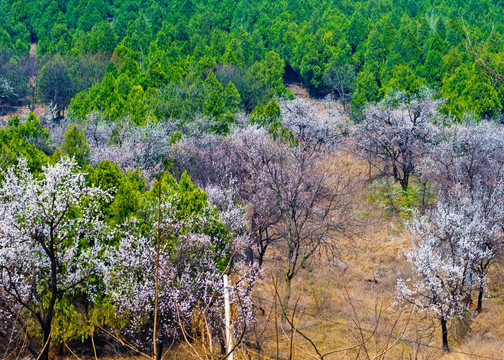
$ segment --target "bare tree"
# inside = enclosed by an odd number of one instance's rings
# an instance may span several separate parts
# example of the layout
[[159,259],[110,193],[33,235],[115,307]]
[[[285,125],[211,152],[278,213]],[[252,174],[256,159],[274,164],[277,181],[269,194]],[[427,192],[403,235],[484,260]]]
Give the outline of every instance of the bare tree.
[[244,202],[247,230],[252,238],[252,245],[249,249],[249,260],[253,262],[256,256],[261,266],[268,246],[279,239],[279,235],[271,229],[280,219],[278,209],[273,205],[274,197],[271,191],[264,187],[263,179],[258,175],[264,164],[270,162],[275,154],[273,146],[274,142],[265,130],[251,127],[242,130],[238,130],[227,139],[210,134],[198,139],[187,139],[176,145],[172,154],[174,162],[174,172],[181,174],[183,171],[187,170],[194,182],[206,189],[216,186],[234,188],[237,198]]
[[343,109],[346,113],[348,104],[351,100],[354,89],[354,84],[356,76],[356,72],[354,66],[350,64],[344,64],[340,66],[334,63],[327,71],[324,77],[324,80],[332,94],[333,93],[336,93],[338,98],[340,99],[343,105]]
[[278,210],[279,220],[274,229],[280,237],[280,246],[284,251],[286,261],[285,278],[286,291],[283,306],[287,308],[290,300],[292,280],[301,268],[307,264],[312,255],[323,247],[332,248],[335,244],[333,237],[336,233],[346,232],[352,216],[349,198],[352,181],[348,173],[344,171],[324,168],[323,158],[322,154],[312,151],[290,148],[284,144],[277,144],[272,161],[265,163],[257,176],[263,178],[264,188],[273,193],[273,206]]

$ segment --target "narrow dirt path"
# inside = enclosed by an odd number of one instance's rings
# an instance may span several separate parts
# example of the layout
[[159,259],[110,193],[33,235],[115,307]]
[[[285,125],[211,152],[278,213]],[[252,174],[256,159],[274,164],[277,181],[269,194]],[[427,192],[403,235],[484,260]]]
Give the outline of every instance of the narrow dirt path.
[[31,43],[29,54],[31,60],[36,60],[36,51],[37,43],[33,42],[35,43]]

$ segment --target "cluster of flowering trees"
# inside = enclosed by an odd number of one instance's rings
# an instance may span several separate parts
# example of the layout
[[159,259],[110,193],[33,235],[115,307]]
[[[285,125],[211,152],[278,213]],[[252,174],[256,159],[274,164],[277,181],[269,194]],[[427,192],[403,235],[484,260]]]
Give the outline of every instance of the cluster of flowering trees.
[[[87,184],[84,176],[73,159],[63,158],[58,163],[43,167],[41,176],[33,176],[24,160],[3,172],[0,188],[0,301],[0,335],[6,342],[17,333],[31,334],[31,328],[39,329],[43,336],[41,344],[30,343],[32,352],[41,359],[48,359],[51,340],[56,332],[58,309],[64,307],[75,308],[78,302],[99,303],[98,299],[106,296],[117,310],[116,318],[126,320],[118,329],[139,351],[149,352],[152,340],[156,339],[155,353],[159,357],[161,346],[194,335],[194,326],[199,321],[205,321],[215,337],[223,338],[221,275],[225,272],[231,272],[231,258],[246,242],[246,238],[239,238],[241,211],[235,206],[229,193],[213,188],[213,197],[221,200],[221,205],[227,204],[223,221],[216,207],[209,203],[207,194],[192,184],[188,176],[184,175],[178,183],[168,174],[160,179],[158,196],[155,187],[145,195],[144,217],[128,219],[126,223],[113,227],[105,221],[101,209],[112,197],[111,192]],[[241,304],[239,317],[243,325],[250,321],[247,297],[255,277],[255,271],[250,269],[245,274],[237,276],[238,283],[233,293],[236,302]],[[8,344],[6,349],[17,350]]]
[[503,232],[504,210],[502,199],[504,188],[504,157],[502,151],[504,144],[504,131],[503,126],[488,122],[460,124],[451,122],[450,118],[438,112],[442,101],[432,99],[433,93],[425,88],[416,94],[409,95],[405,92],[389,93],[379,104],[369,104],[364,111],[365,117],[361,123],[356,125],[354,130],[358,154],[369,162],[371,178],[392,178],[400,187],[404,196],[408,196],[410,189],[416,182],[432,189],[435,197],[427,197],[422,210],[412,211],[412,218],[407,227],[411,236],[411,248],[403,253],[412,268],[412,275],[408,279],[399,278],[397,286],[399,298],[414,305],[441,322],[443,346],[448,351],[447,321],[455,317],[462,317],[472,303],[473,294],[477,294],[477,312],[481,312],[488,271],[495,258],[501,255],[504,242]]
[[[484,204],[479,201],[474,201],[459,193],[442,198],[427,216],[416,215],[408,226],[412,239],[412,246],[405,254],[406,259],[412,265],[413,277],[405,280],[400,278],[398,282],[398,291],[401,298],[413,304],[431,316],[441,320],[443,348],[448,351],[447,321],[455,317],[460,317],[468,310],[471,303],[473,290],[478,292],[478,311],[481,311],[481,304],[488,267],[491,261],[497,256],[501,246],[502,205],[498,204],[497,213],[488,214]],[[495,221],[498,215],[500,221]]]
[[[110,195],[97,188],[86,186],[83,174],[75,173],[75,162],[66,159],[54,166],[43,167],[44,176],[41,180],[36,178],[29,172],[26,161],[22,160],[18,166],[9,168],[3,175],[2,185],[0,189],[1,214],[0,235],[0,285],[2,289],[3,301],[14,303],[21,307],[22,311],[37,321],[43,333],[43,349],[40,357],[47,360],[56,303],[70,294],[87,291],[87,279],[96,267],[105,228],[98,215],[98,201]],[[20,316],[16,321],[23,322],[28,320]]]
[[404,92],[395,92],[388,95],[380,103],[368,105],[365,111],[365,119],[356,127],[355,138],[360,153],[377,172],[380,177],[389,176],[399,183],[403,191],[407,191],[410,183],[410,178],[415,174],[417,165],[425,155],[428,145],[434,141],[437,129],[433,125],[434,121],[442,121],[444,117],[436,110],[441,102],[432,100],[433,93],[427,89],[423,89],[419,94],[409,96]]
[[292,281],[302,267],[307,265],[314,254],[323,249],[334,249],[337,245],[337,238],[353,227],[355,221],[351,197],[359,180],[350,176],[349,169],[344,166],[329,166],[326,160],[335,154],[335,141],[320,141],[323,131],[328,131],[333,138],[337,123],[330,127],[330,123],[310,123],[302,127],[301,111],[311,112],[313,118],[317,117],[302,101],[290,103],[288,123],[300,141],[294,143],[279,139],[275,140],[265,129],[251,126],[238,130],[226,138],[219,138],[211,135],[198,139],[189,139],[176,145],[173,155],[175,169],[187,170],[196,183],[204,187],[219,185],[234,188],[238,196],[246,205],[247,229],[252,240],[249,251],[249,260],[261,266],[271,245],[280,250],[285,266],[285,283],[286,289],[283,306],[288,308]]
[[[257,273],[273,247],[284,265],[285,296],[282,304],[287,311],[294,277],[323,249],[334,254],[340,238],[356,226],[355,198],[358,182],[347,163],[336,161],[342,140],[354,144],[358,155],[369,162],[371,179],[390,178],[405,196],[420,183],[437,195],[426,199],[421,209],[410,209],[412,247],[403,253],[413,269],[411,277],[398,280],[398,296],[441,321],[444,348],[448,350],[447,321],[465,313],[477,293],[477,312],[481,311],[488,270],[502,251],[504,210],[501,199],[504,191],[504,129],[492,123],[445,125],[450,119],[437,111],[442,102],[432,99],[432,92],[424,89],[415,94],[400,92],[387,95],[380,103],[367,105],[362,122],[351,127],[311,102],[303,100],[272,102],[240,123],[225,136],[205,131],[205,118],[187,125],[170,122],[148,122],[139,127],[126,120],[111,125],[94,113],[81,125],[54,124],[50,130],[57,149],[52,156],[52,164],[32,170],[25,159],[0,174],[0,344],[11,343],[19,334],[38,327],[43,335],[41,341],[31,340],[31,351],[47,358],[51,340],[62,338],[60,308],[71,308],[74,313],[85,313],[75,305],[83,302],[96,309],[104,303],[115,310],[114,320],[100,323],[103,328],[112,328],[131,347],[159,358],[165,347],[182,340],[192,342],[198,335],[224,343],[221,275],[232,272],[236,317],[235,332],[244,332],[252,319],[250,293]],[[37,120],[25,124],[13,123],[11,131],[22,133],[28,125],[38,124],[37,137],[23,135],[37,146],[49,144]],[[178,182],[169,174],[158,176],[161,165],[169,165]]]

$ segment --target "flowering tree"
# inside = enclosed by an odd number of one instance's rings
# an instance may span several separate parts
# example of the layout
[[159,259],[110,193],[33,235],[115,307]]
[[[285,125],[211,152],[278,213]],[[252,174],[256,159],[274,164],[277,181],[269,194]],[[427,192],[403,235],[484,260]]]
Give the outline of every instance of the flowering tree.
[[[14,354],[16,352],[20,352],[19,345],[20,347],[21,339],[23,334],[20,330],[24,324],[20,318],[21,312],[21,308],[19,304],[13,301],[4,293],[4,289],[0,287],[0,358],[9,358],[10,354]],[[28,344],[33,355],[38,355],[34,348]]]
[[480,188],[486,192],[491,193],[502,177],[504,166],[504,126],[489,122],[482,122],[478,124],[454,124],[444,130],[441,143],[431,148],[420,166],[420,170],[425,179],[435,184],[440,192],[446,193],[455,187],[461,185],[470,193],[475,192]]
[[270,244],[279,239],[278,235],[273,231],[272,226],[280,220],[279,213],[274,203],[275,198],[271,189],[265,186],[263,177],[257,175],[264,163],[270,162],[275,155],[276,143],[271,138],[266,130],[253,127],[238,130],[225,139],[210,135],[197,139],[187,139],[177,144],[172,155],[175,169],[180,172],[187,170],[195,182],[206,189],[230,187],[234,192],[236,197],[244,202],[247,230],[251,237],[252,243],[249,247],[249,260],[253,262],[256,255],[260,266]]
[[289,101],[283,101],[280,103],[282,119],[282,123],[285,127],[294,132],[298,138],[308,145],[316,144],[330,146],[336,146],[339,135],[338,131],[344,127],[343,117],[340,113],[336,113],[327,110],[321,111],[320,106],[311,101],[309,101],[299,98]]
[[43,347],[38,358],[47,360],[51,338],[51,333],[56,303],[60,301],[71,291],[86,291],[86,281],[97,264],[97,257],[104,228],[100,220],[98,201],[109,198],[109,194],[97,188],[86,186],[83,174],[78,172],[78,168],[74,160],[64,158],[56,164],[43,167],[43,178],[36,178],[30,173],[25,160],[20,160],[18,165],[2,173],[3,180],[0,187],[0,282],[2,301],[14,303],[24,310],[22,321],[26,321],[28,317],[32,317],[38,322],[43,334]]
[[442,143],[431,149],[421,165],[420,170],[425,179],[433,183],[443,198],[458,203],[467,203],[463,208],[470,208],[469,217],[478,216],[484,227],[484,231],[480,234],[481,244],[487,251],[487,257],[480,258],[475,268],[480,280],[477,310],[481,311],[487,273],[496,256],[501,255],[504,244],[504,239],[501,226],[504,222],[504,205],[502,201],[504,190],[504,154],[502,150],[504,146],[504,127],[494,123],[482,122],[478,124],[470,124],[454,125],[444,131]]
[[407,191],[410,178],[414,173],[419,162],[426,150],[426,146],[432,139],[434,129],[431,124],[433,120],[439,120],[442,116],[436,111],[441,102],[431,99],[432,93],[425,89],[418,95],[412,95],[409,99],[405,92],[399,92],[388,95],[384,100],[377,104],[368,105],[365,112],[365,120],[356,128],[356,137],[357,145],[361,153],[378,172],[379,176],[392,176],[395,181],[399,182],[403,190]]
[[[210,337],[223,338],[222,306],[223,306],[221,277],[224,272],[229,271],[234,246],[241,246],[235,241],[231,241],[231,235],[240,228],[240,212],[229,203],[229,194],[213,188],[211,192],[214,199],[225,208],[225,217],[221,218],[216,208],[208,203],[208,195],[192,184],[188,176],[184,174],[178,184],[168,173],[161,182],[153,187],[153,191],[158,187],[161,192],[158,198],[151,194],[149,230],[141,230],[132,218],[124,230],[120,232],[120,244],[107,250],[107,264],[104,268],[104,277],[106,292],[117,307],[120,314],[124,315],[128,322],[123,332],[138,348],[148,352],[152,339],[156,339],[156,348],[152,351],[160,359],[163,346],[172,344],[176,341],[195,337],[202,324],[206,324],[204,332]],[[245,304],[249,304],[248,295],[254,276],[250,271],[247,280],[241,277],[243,285],[236,288],[235,295]],[[241,318],[250,321],[250,314],[247,310],[248,305],[239,309]]]
[[323,247],[335,245],[332,235],[346,231],[353,222],[353,215],[350,203],[350,195],[357,181],[349,176],[349,172],[343,167],[329,169],[324,160],[331,148],[323,152],[318,140],[310,141],[309,137],[298,146],[292,147],[288,144],[274,139],[263,129],[251,127],[238,130],[226,139],[219,141],[214,138],[207,142],[190,142],[178,145],[176,155],[176,165],[186,169],[200,181],[228,185],[235,188],[237,196],[246,204],[247,229],[252,239],[253,249],[261,265],[268,247],[275,242],[285,256],[286,268],[286,294],[283,305],[287,308],[290,297],[292,280],[301,268],[307,264],[315,253]]
[[409,225],[409,230],[412,237],[412,248],[405,253],[407,261],[412,265],[413,279],[399,279],[397,285],[399,297],[404,300],[416,306],[427,314],[441,320],[443,348],[449,352],[447,332],[447,321],[454,317],[460,317],[467,310],[471,300],[471,292],[478,285],[479,281],[475,268],[479,260],[491,256],[490,250],[484,246],[484,234],[492,229],[487,229],[479,211],[470,201],[457,201],[453,199],[446,199],[447,201],[440,200],[429,216],[421,216],[417,214]]
[[498,182],[489,187],[489,185],[479,182],[475,183],[472,191],[468,191],[468,187],[458,186],[450,190],[450,194],[444,197],[451,203],[454,208],[458,208],[460,213],[464,216],[466,224],[472,224],[475,222],[479,225],[473,227],[474,245],[477,249],[477,257],[474,264],[474,271],[477,276],[478,282],[476,289],[478,293],[477,310],[478,313],[482,311],[482,307],[483,295],[486,289],[486,279],[491,265],[498,256],[501,256],[504,248],[504,237],[502,224],[504,223],[504,205],[502,201],[504,194],[504,179],[500,178]]
[[[135,125],[128,118],[112,123],[105,121],[99,114],[91,113],[83,124],[78,125],[82,127],[88,147],[88,155],[91,165],[96,166],[101,162],[107,160],[117,163],[124,170],[135,170],[138,166],[149,178],[156,173],[155,169],[158,164],[166,159],[169,154],[171,134],[176,130],[173,124],[162,122],[155,123],[149,121],[143,125]],[[63,144],[64,133],[74,125],[70,117],[57,124],[52,124],[49,129],[53,140],[57,146]]]

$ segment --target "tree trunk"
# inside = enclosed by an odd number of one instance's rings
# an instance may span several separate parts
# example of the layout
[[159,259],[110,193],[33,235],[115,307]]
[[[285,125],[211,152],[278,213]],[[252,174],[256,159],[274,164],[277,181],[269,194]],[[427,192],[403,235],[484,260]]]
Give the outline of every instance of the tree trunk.
[[450,351],[448,343],[448,339],[447,322],[448,321],[443,318],[441,318],[442,337],[443,346],[443,350],[446,352],[448,352]]
[[409,176],[405,175],[405,177],[403,179],[399,180],[401,187],[404,193],[407,194],[408,187],[409,183]]
[[49,360],[49,353],[51,337],[51,326],[49,322],[49,325],[43,327],[43,348],[41,353],[39,357],[39,360]]
[[290,300],[291,294],[291,284],[292,278],[288,275],[287,274],[285,279],[286,287],[286,291],[283,302],[283,306],[284,312],[283,310],[281,320],[283,325],[285,325],[286,317],[286,315],[288,311],[288,305]]
[[157,347],[157,356],[156,360],[161,360],[163,356],[164,347],[164,343],[162,342],[158,342]]
[[226,355],[227,354],[227,350],[225,338],[225,335],[223,331],[219,331],[218,334],[218,340],[220,347],[220,351],[222,355]]
[[477,313],[481,313],[482,309],[482,303],[484,291],[484,285],[481,281],[480,284],[478,297],[477,308]]
[[[51,262],[51,297],[44,316],[41,320],[40,323],[43,333],[43,349],[41,354],[39,360],[49,360],[49,352],[51,339],[52,327],[52,322],[56,300],[58,295],[57,278],[57,262],[54,247],[55,242],[54,239],[54,228],[52,223],[51,225],[50,234],[50,242],[48,246],[44,248]],[[44,246],[43,240],[38,241]]]

